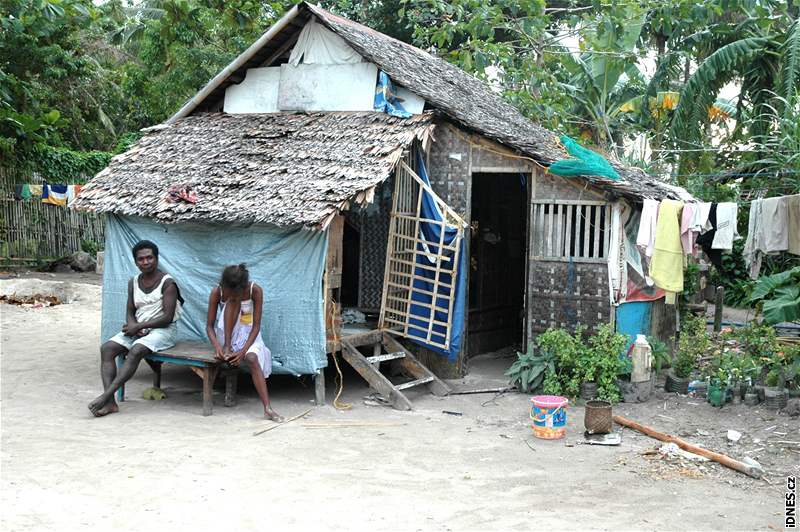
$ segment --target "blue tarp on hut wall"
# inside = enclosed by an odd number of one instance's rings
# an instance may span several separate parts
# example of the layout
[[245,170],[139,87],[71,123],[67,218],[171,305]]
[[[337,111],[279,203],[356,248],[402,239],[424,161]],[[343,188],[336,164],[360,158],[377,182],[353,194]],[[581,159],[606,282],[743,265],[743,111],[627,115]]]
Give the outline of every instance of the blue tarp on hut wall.
[[627,335],[629,339],[624,352],[627,353],[630,347],[635,340],[637,334],[650,335],[652,301],[645,302],[633,302],[623,303],[618,306],[616,312],[616,324],[617,332]]
[[187,223],[164,225],[145,218],[110,215],[107,222],[103,288],[102,339],[106,340],[118,332],[125,320],[128,280],[138,273],[130,250],[136,242],[143,239],[151,240],[160,247],[160,268],[174,277],[186,302],[185,311],[178,325],[180,340],[207,341],[205,329],[209,292],[218,282],[223,266],[230,264],[246,263],[252,279],[263,287],[265,296],[262,324],[262,337],[272,352],[274,372],[288,374],[312,374],[327,365],[323,303],[322,282],[327,246],[327,232],[299,229],[289,230],[266,226],[234,227],[218,225]]

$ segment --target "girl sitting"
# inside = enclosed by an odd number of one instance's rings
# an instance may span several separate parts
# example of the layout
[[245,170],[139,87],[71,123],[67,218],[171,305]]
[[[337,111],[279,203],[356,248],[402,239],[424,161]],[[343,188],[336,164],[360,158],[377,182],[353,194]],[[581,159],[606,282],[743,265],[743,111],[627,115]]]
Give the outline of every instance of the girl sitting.
[[207,319],[207,335],[215,350],[215,357],[237,367],[243,360],[247,363],[254,385],[263,404],[265,418],[281,423],[284,419],[271,408],[266,381],[272,371],[271,353],[264,343],[260,331],[263,303],[263,290],[259,285],[249,280],[249,273],[244,264],[227,266],[223,271],[219,285],[212,290],[209,299]]

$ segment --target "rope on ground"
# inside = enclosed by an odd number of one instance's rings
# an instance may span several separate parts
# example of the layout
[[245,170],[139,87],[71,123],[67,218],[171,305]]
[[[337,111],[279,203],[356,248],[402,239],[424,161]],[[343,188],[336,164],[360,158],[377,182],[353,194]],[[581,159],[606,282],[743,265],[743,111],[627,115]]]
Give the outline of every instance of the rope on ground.
[[338,360],[336,346],[339,341],[337,334],[335,319],[337,304],[337,302],[331,298],[331,328],[333,332],[334,348],[332,354],[333,359],[337,373],[335,380],[337,391],[333,401],[333,406],[338,410],[348,410],[352,409],[352,404],[341,401],[340,398],[343,392],[343,377]]

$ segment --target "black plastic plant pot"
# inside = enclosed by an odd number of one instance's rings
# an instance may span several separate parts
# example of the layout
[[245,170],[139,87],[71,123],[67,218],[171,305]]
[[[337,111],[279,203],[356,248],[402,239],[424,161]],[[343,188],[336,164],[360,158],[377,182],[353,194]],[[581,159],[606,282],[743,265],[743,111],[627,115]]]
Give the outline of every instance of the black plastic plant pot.
[[677,378],[671,370],[667,375],[665,383],[665,391],[670,392],[686,395],[688,392],[689,383],[692,381],[691,377],[683,378]]

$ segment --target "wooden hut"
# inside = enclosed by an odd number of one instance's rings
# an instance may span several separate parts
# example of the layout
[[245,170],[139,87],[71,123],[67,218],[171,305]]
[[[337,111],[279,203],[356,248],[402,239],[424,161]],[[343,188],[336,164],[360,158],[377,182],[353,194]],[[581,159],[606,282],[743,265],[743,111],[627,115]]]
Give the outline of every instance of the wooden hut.
[[[410,407],[401,390],[418,383],[442,394],[442,384],[433,375],[452,377],[466,373],[470,356],[509,345],[523,345],[548,327],[594,326],[615,321],[624,273],[625,220],[633,221],[643,199],[679,198],[685,191],[663,184],[640,171],[612,162],[621,179],[595,177],[563,178],[547,172],[549,164],[569,157],[556,135],[527,119],[482,82],[433,55],[307,3],[298,4],[164,123],[149,129],[147,135],[92,180],[79,196],[79,208],[156,222],[165,232],[189,224],[202,224],[217,239],[225,239],[229,231],[300,231],[324,236],[327,251],[318,286],[308,286],[315,311],[325,316],[326,352],[339,352],[398,407]],[[374,109],[375,91],[382,92],[381,73],[386,73],[396,89],[387,96],[412,116],[402,119]],[[413,379],[406,385],[393,384],[379,373],[380,363],[396,357]],[[648,302],[646,328],[666,315],[656,296],[640,298]],[[366,324],[342,324],[342,308],[356,308],[368,318]],[[196,193],[196,203],[169,199],[171,186]],[[250,261],[251,246],[243,241],[232,260]],[[311,369],[318,373],[325,365],[324,352]],[[267,343],[278,340],[266,330]]]

